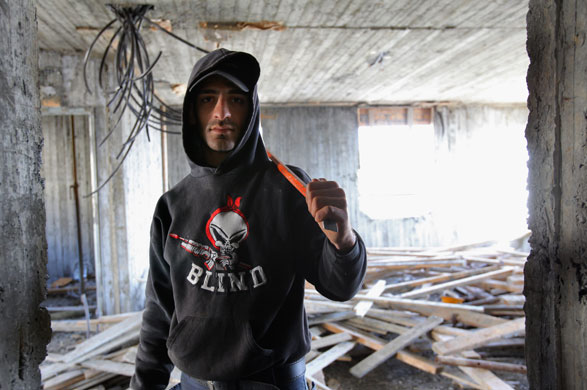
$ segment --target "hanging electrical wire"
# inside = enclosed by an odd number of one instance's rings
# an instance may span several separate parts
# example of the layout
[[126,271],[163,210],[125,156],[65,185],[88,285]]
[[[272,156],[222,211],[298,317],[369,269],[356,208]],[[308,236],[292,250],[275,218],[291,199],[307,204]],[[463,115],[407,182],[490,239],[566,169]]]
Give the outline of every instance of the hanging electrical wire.
[[179,134],[179,133],[165,130],[166,126],[181,126],[181,111],[169,106],[159,98],[155,92],[152,70],[162,55],[161,50],[151,63],[145,43],[140,33],[143,22],[147,22],[185,44],[204,53],[210,52],[196,46],[165,29],[145,16],[148,11],[155,8],[151,5],[136,5],[131,7],[109,4],[107,5],[117,16],[103,27],[92,42],[85,54],[83,66],[83,77],[88,92],[92,94],[87,77],[87,67],[91,52],[101,36],[117,22],[118,26],[108,43],[101,58],[98,74],[99,85],[103,89],[103,76],[107,70],[106,61],[110,50],[114,49],[114,77],[117,84],[107,104],[114,119],[106,135],[101,141],[100,145],[107,141],[118,126],[123,116],[127,110],[135,117],[134,123],[127,137],[123,143],[116,157],[118,162],[115,168],[104,182],[88,196],[98,191],[108,183],[120,168],[128,155],[137,137],[144,130],[150,142],[150,130]]

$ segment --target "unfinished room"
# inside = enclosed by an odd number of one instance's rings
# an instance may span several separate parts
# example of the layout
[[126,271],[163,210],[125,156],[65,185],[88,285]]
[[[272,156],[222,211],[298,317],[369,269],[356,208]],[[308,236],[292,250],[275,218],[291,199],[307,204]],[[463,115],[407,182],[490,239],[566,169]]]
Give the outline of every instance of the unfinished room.
[[0,0],[0,66],[1,182],[0,389],[190,390],[205,389],[351,390],[370,389],[587,390],[587,0],[155,0],[151,2],[99,0]]

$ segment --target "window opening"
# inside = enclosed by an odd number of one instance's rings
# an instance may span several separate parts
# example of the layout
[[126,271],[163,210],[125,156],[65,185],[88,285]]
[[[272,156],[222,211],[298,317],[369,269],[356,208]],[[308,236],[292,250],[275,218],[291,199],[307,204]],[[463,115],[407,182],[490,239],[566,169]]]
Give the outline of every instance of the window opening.
[[419,217],[427,214],[432,210],[429,198],[431,175],[433,165],[434,131],[431,119],[431,109],[392,107],[388,108],[360,109],[359,144],[360,168],[358,172],[359,206],[362,212],[373,219],[389,219]]

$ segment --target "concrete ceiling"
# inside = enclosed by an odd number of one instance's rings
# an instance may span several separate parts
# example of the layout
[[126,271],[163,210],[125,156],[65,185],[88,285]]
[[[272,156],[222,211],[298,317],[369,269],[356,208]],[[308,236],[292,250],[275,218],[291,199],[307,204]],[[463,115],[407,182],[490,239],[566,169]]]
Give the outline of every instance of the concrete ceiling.
[[[220,47],[251,52],[261,62],[260,99],[264,104],[340,104],[350,103],[393,104],[448,101],[491,103],[525,103],[527,97],[526,74],[529,63],[526,51],[526,16],[529,0],[241,0],[163,0],[150,2],[155,8],[146,14],[150,19],[160,19],[170,23],[172,32],[194,44],[209,50]],[[115,17],[106,4],[119,2],[99,0],[43,0],[37,2],[40,49],[65,53],[84,52],[100,29]],[[181,101],[181,94],[171,92],[187,80],[193,64],[202,54],[158,30],[143,28],[143,34],[152,60],[162,50],[163,54],[154,71],[158,93],[172,105]],[[95,55],[101,55],[109,36],[97,43]]]

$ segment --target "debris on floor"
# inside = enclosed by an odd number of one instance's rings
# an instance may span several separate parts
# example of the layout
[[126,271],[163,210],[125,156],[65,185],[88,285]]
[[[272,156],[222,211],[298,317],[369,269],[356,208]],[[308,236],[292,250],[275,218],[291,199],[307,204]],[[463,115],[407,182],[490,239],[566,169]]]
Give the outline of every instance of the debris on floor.
[[[527,388],[526,371],[523,361],[525,327],[523,285],[523,269],[528,253],[500,247],[491,242],[448,248],[371,248],[368,252],[368,268],[364,288],[349,302],[333,302],[319,295],[311,285],[307,284],[305,301],[312,338],[312,348],[306,357],[307,365],[306,377],[315,383],[320,390],[348,389],[335,378],[326,379],[322,371],[337,360],[350,365],[349,373],[355,378],[362,378],[392,357],[429,375],[441,376],[454,381],[454,388],[501,390]],[[43,389],[126,389],[133,370],[142,313],[135,312],[92,319],[51,321],[54,335],[62,332],[78,339],[76,345],[63,353],[50,353],[41,367]],[[179,381],[179,372],[173,371],[170,387]],[[87,338],[79,334],[89,330],[93,336]]]
[[[343,303],[332,302],[322,297],[309,285],[306,291],[306,306],[313,338],[312,350],[307,357],[307,375],[323,389],[330,389],[319,375],[320,370],[339,358],[349,359],[348,352],[359,344],[372,351],[358,359],[353,357],[349,372],[355,377],[362,378],[391,357],[427,373],[447,377],[463,388],[484,389],[513,389],[526,379],[526,368],[522,363],[525,329],[523,285],[523,269],[528,253],[498,247],[489,243],[446,248],[403,248],[371,248],[368,252],[368,268],[364,290],[358,293],[352,301]],[[516,383],[506,381],[499,376],[504,372],[517,374]],[[516,353],[510,356],[490,351],[517,349]]]

